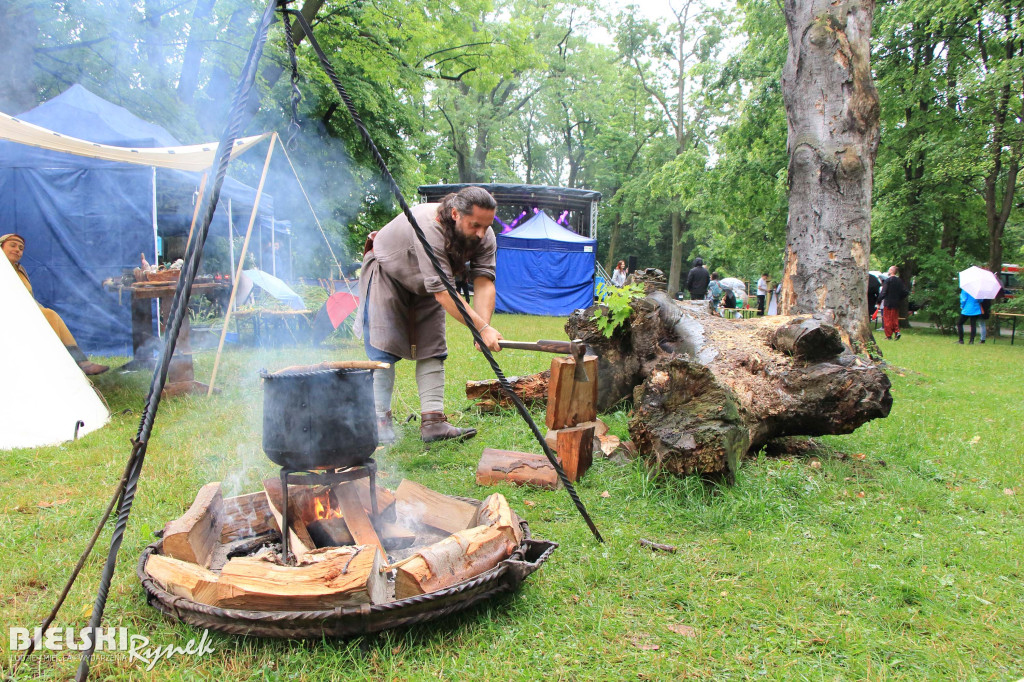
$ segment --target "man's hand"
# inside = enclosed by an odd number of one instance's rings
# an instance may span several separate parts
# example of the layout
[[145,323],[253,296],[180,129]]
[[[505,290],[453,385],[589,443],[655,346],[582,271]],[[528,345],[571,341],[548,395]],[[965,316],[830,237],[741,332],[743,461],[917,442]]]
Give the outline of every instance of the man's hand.
[[[501,348],[498,342],[504,338],[494,327],[489,325],[480,332],[480,334],[487,347],[493,352],[499,352]],[[477,350],[481,350],[479,344],[475,344]]]

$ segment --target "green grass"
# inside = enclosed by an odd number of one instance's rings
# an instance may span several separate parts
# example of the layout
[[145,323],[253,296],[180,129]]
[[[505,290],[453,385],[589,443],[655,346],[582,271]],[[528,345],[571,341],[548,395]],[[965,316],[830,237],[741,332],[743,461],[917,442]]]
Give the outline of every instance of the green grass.
[[[515,594],[428,625],[343,641],[287,642],[212,636],[213,655],[162,661],[148,674],[139,663],[96,659],[93,679],[482,679],[951,679],[1013,680],[1024,676],[1024,536],[1021,503],[1024,492],[1024,345],[958,346],[950,337],[915,328],[897,342],[881,341],[893,381],[894,409],[888,419],[870,423],[850,436],[822,438],[821,468],[804,459],[756,458],[745,463],[732,487],[705,487],[699,480],[652,478],[638,462],[623,466],[600,460],[577,488],[608,543],[596,544],[565,492],[497,487],[530,522],[533,534],[561,543],[550,561]],[[147,605],[134,573],[136,560],[154,530],[183,512],[203,482],[222,480],[229,494],[252,491],[275,470],[260,449],[261,398],[257,370],[314,360],[360,357],[359,348],[342,346],[327,354],[309,349],[231,352],[224,357],[222,393],[214,398],[179,398],[162,403],[106,611],[105,624],[123,626],[157,644],[184,643],[201,632],[165,621]],[[51,607],[117,481],[136,429],[149,377],[110,373],[97,380],[114,413],[110,426],[62,446],[0,453],[0,550],[5,558],[0,584],[0,625],[35,627]],[[414,423],[381,461],[388,485],[408,477],[445,492],[482,498],[489,492],[473,483],[481,448],[536,449],[526,427],[514,413],[480,417],[470,410],[461,387],[467,378],[488,378],[488,367],[461,327],[452,323],[445,406],[457,424],[479,427],[478,438],[463,444],[420,445]],[[56,625],[84,626],[106,552],[104,545],[89,561]],[[560,336],[562,319],[499,316],[495,325],[509,338],[531,340]],[[419,412],[411,362],[399,364],[395,414]],[[551,357],[507,350],[498,357],[508,375],[542,370]],[[78,659],[54,663],[37,658],[23,671],[26,678],[67,679]],[[676,554],[653,553],[637,546],[640,537],[679,546]],[[605,415],[615,432],[626,436],[626,414]],[[196,375],[208,377],[213,358],[199,355]],[[5,631],[0,666],[9,666]],[[68,501],[43,509],[39,502]]]

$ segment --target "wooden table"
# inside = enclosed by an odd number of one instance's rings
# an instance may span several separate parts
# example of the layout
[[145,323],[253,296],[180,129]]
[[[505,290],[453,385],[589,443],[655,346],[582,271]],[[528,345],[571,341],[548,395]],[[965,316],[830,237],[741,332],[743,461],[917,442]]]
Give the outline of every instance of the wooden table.
[[[995,312],[991,314],[996,318],[1003,317],[1010,318],[1012,322],[1011,341],[1011,345],[1013,345],[1015,336],[1015,331],[1018,318],[1024,318],[1024,314],[1017,313]],[[999,326],[997,323],[996,333],[993,337],[993,342],[999,337]]]
[[[152,351],[161,347],[160,340],[153,334],[152,299],[159,299],[160,323],[161,333],[165,332],[173,298],[177,287],[177,281],[161,282],[138,282],[128,285],[117,283],[106,283],[107,290],[120,294],[129,293],[131,297],[133,359],[121,369],[146,369],[155,367],[157,361]],[[195,380],[191,345],[189,339],[190,325],[187,313],[180,328],[162,396],[166,397],[184,394],[205,394],[209,386]],[[201,282],[193,284],[192,294],[215,293],[228,289],[228,285],[217,282]]]

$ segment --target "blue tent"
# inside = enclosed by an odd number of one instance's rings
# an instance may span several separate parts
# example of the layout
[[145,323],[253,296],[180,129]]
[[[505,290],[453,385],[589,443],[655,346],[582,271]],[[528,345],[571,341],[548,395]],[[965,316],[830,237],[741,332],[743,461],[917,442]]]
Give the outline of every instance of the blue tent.
[[[86,353],[131,355],[131,313],[128,301],[102,289],[102,281],[139,265],[142,252],[150,262],[157,262],[153,217],[155,209],[160,238],[187,235],[193,212],[192,196],[199,183],[199,174],[110,162],[0,140],[0,233],[20,232],[27,240],[23,263],[30,276],[37,301],[58,311]],[[181,145],[167,130],[138,118],[125,109],[100,98],[78,84],[62,94],[17,117],[22,120],[70,136],[104,144],[128,147],[161,147]],[[238,221],[246,220],[256,195],[253,189],[228,178],[223,187],[214,229],[226,236],[227,198],[232,198]],[[260,205],[261,220],[272,220],[272,203],[266,195]]]
[[559,225],[541,210],[532,218],[515,229],[497,237],[496,276],[496,311],[503,312],[558,316],[568,315],[574,310],[589,306],[593,302],[596,240],[579,235]]

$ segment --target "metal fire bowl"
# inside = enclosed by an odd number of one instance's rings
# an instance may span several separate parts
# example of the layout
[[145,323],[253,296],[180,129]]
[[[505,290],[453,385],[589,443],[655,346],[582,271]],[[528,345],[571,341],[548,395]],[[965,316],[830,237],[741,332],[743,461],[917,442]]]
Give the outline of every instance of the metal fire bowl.
[[[144,571],[149,554],[162,552],[162,540],[149,545],[140,557],[136,572],[146,592],[148,603],[170,619],[232,635],[287,639],[324,638],[346,638],[429,621],[468,609],[499,594],[516,590],[528,576],[540,568],[558,545],[554,542],[531,539],[527,522],[521,521],[524,539],[511,556],[493,568],[471,579],[442,590],[376,605],[365,605],[313,611],[261,611],[217,608],[168,593]],[[476,499],[454,497],[465,501],[479,503]]]

